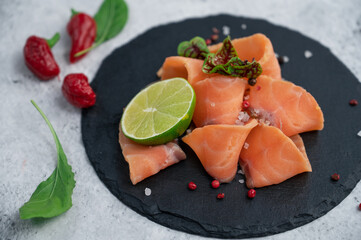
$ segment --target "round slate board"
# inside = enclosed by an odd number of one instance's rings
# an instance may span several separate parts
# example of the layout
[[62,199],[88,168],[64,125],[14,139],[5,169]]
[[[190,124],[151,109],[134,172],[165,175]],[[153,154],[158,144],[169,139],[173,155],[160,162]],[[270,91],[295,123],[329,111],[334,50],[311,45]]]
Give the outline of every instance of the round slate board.
[[[91,84],[97,94],[96,106],[82,111],[82,132],[83,140],[88,157],[100,178],[112,193],[125,204],[140,214],[162,225],[189,233],[212,237],[235,238],[263,236],[282,232],[305,224],[325,214],[343,200],[355,186],[361,176],[361,138],[356,135],[359,130],[361,119],[361,107],[349,107],[348,100],[361,96],[361,86],[352,74],[327,48],[297,32],[271,24],[267,21],[222,15],[198,19],[192,19],[151,29],[124,46],[117,49],[105,59]],[[248,188],[237,181],[244,176],[239,174],[230,184],[222,184],[219,189],[212,189],[210,185],[211,179],[205,171],[194,153],[186,144],[179,142],[187,155],[187,159],[133,186],[130,181],[128,166],[122,155],[118,140],[118,126],[123,109],[135,94],[150,83],[157,80],[156,73],[166,57],[175,55],[178,43],[198,35],[207,38],[212,34],[212,26],[221,29],[225,25],[230,26],[232,39],[262,32],[271,39],[276,53],[289,56],[290,61],[282,66],[282,74],[284,78],[304,87],[316,98],[324,113],[325,127],[323,131],[301,134],[314,172],[298,175],[278,185],[257,189],[257,197],[251,200],[246,197]],[[187,190],[188,181],[194,181],[198,187],[194,192]],[[338,182],[332,182],[329,177],[336,172],[342,176]],[[304,50],[310,50],[314,56],[308,59],[304,57]],[[217,200],[216,195],[220,192],[225,192],[224,200]],[[144,190],[148,186],[152,191],[151,196],[145,196]],[[241,30],[241,24],[247,24],[247,30]],[[220,35],[221,40],[226,36]]]

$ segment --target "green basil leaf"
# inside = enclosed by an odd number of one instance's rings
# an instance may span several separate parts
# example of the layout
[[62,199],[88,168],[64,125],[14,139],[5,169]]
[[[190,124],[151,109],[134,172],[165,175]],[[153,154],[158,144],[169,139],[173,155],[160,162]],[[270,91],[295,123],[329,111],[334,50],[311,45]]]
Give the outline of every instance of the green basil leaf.
[[224,75],[227,75],[235,77],[250,78],[257,78],[262,72],[262,68],[260,64],[254,60],[251,62],[246,61],[248,60],[243,61],[239,58],[235,49],[232,44],[230,36],[228,36],[223,42],[222,48],[218,50],[216,54],[212,53],[209,53],[204,61],[202,68],[202,72],[209,74],[216,73]]
[[114,37],[119,34],[124,27],[127,21],[128,17],[128,8],[124,0],[104,0],[103,4],[100,7],[97,13],[95,14],[94,19],[96,21],[97,29],[97,36],[94,45],[91,47],[75,54],[75,57],[78,57],[100,45],[102,43]]
[[209,50],[205,41],[203,38],[197,36],[195,37],[189,41],[184,41],[179,44],[177,50],[179,56],[181,56],[199,59],[205,59],[205,58],[209,52]]
[[55,141],[58,157],[57,166],[49,178],[39,184],[29,201],[24,204],[19,210],[21,219],[28,219],[38,217],[48,218],[60,215],[72,207],[72,193],[75,186],[74,174],[71,167],[67,162],[67,159],[59,140],[50,122],[42,111],[33,100],[32,103],[44,119],[48,125]]

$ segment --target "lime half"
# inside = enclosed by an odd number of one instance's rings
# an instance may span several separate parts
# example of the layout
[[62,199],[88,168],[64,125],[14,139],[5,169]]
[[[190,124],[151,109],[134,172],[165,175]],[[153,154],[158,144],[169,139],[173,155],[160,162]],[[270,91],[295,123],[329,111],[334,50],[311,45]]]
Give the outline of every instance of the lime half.
[[149,145],[153,145],[162,144],[170,141],[183,134],[189,125],[191,121],[194,111],[196,98],[194,90],[187,80],[180,78],[174,78],[157,82],[150,85],[138,93],[130,102],[125,109],[121,121],[121,127],[125,136],[138,143]]

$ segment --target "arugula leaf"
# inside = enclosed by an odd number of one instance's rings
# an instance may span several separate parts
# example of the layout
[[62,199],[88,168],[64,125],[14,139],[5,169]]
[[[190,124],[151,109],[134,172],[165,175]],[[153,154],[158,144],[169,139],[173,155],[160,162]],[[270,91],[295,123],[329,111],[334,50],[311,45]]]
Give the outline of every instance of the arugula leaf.
[[197,36],[195,37],[189,41],[184,41],[179,44],[177,50],[179,56],[181,56],[199,59],[205,59],[207,55],[209,52],[209,50],[205,41],[203,38]]
[[94,45],[91,47],[75,54],[75,57],[81,56],[85,53],[90,51],[104,42],[114,37],[119,34],[124,27],[127,21],[128,17],[128,9],[126,4],[124,0],[105,0],[94,17],[97,25],[97,36]]
[[204,61],[202,68],[202,72],[209,74],[216,73],[224,75],[229,75],[234,77],[251,78],[257,78],[262,72],[262,68],[260,64],[253,59],[252,62],[248,62],[247,60],[243,61],[239,58],[235,49],[232,44],[230,37],[228,36],[223,42],[222,48],[218,50],[216,54],[212,53],[209,53]]
[[39,112],[48,125],[55,141],[58,157],[57,166],[51,175],[47,180],[40,183],[31,197],[19,210],[21,219],[28,219],[38,217],[48,218],[60,215],[72,207],[72,193],[75,186],[74,174],[71,167],[67,162],[67,159],[59,140],[50,122],[42,111],[32,99],[31,102]]

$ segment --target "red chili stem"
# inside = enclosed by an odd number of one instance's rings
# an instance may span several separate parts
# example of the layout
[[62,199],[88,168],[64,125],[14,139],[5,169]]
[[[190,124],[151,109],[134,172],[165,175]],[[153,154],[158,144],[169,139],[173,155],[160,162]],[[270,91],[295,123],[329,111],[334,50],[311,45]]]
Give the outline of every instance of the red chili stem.
[[49,39],[45,39],[50,48],[51,48],[58,42],[60,38],[60,34],[58,33],[59,32],[55,33],[53,37]]

